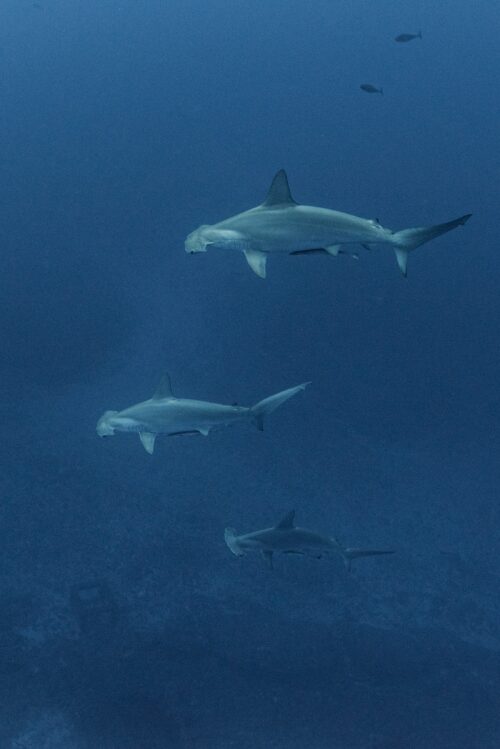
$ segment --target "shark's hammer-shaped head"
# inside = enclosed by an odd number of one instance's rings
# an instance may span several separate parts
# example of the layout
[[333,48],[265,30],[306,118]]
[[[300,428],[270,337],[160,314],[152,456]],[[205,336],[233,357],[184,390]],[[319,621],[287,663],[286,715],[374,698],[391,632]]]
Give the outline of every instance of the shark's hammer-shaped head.
[[240,232],[230,229],[217,227],[216,225],[203,225],[188,235],[185,241],[185,251],[190,254],[205,252],[209,246],[214,245],[221,248],[237,250],[242,250],[246,249],[245,238]]
[[207,251],[207,247],[212,243],[209,234],[211,228],[210,225],[202,225],[189,234],[185,240],[185,251],[190,254],[193,254]]
[[244,555],[244,550],[238,542],[237,532],[233,527],[226,528],[224,533],[225,541],[228,547],[234,555],[240,557]]
[[97,433],[100,437],[104,437],[113,436],[115,432],[115,426],[113,423],[113,417],[115,417],[118,412],[113,410],[108,410],[101,416],[97,423],[96,429]]

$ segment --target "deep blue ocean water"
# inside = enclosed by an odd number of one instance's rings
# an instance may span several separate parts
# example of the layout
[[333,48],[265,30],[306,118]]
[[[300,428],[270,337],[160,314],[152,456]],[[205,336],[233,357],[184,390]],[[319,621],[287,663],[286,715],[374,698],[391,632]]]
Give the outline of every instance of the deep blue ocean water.
[[[499,502],[500,263],[498,255],[499,12],[493,2],[278,0],[3,0],[0,9],[0,128],[2,247],[0,310],[0,408],[3,426],[1,469],[0,748],[17,749],[497,749],[500,745],[500,517]],[[437,223],[472,211],[470,223],[411,253],[407,280],[400,274],[390,247],[362,253],[358,262],[346,257],[271,257],[265,282],[252,273],[241,254],[214,250],[190,257],[182,247],[188,232],[261,203],[277,169],[286,168],[295,200],[373,218],[394,229]],[[94,427],[101,413],[149,398],[163,371],[169,371],[176,395],[248,405],[277,391],[311,379],[312,385],[270,417],[263,433],[243,425],[204,437],[160,438],[151,457],[133,434],[100,441]],[[348,574],[339,558],[316,560],[293,555],[278,557],[272,571],[257,556],[233,557],[223,541],[227,524],[245,532],[272,525],[293,508],[301,525],[335,535],[348,545],[396,549],[394,557],[359,561]],[[421,30],[424,39],[397,45],[396,34]],[[364,81],[384,87],[384,97],[359,90]]]

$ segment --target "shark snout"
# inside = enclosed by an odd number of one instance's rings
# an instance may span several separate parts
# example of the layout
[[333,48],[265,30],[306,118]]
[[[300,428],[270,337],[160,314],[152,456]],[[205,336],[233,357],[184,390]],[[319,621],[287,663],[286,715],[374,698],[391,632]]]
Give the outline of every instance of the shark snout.
[[203,225],[188,235],[185,241],[185,251],[189,254],[194,254],[207,251],[207,246],[209,243],[204,235],[207,225]]
[[102,437],[106,437],[113,436],[115,432],[115,428],[111,423],[111,418],[117,414],[117,411],[106,411],[100,418],[97,423],[96,429],[98,436]]

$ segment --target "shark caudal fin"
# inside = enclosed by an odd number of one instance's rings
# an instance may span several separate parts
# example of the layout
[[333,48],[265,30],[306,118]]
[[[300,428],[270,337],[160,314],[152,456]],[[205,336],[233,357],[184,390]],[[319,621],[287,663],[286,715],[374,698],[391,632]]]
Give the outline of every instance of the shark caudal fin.
[[406,229],[393,233],[391,241],[394,247],[397,261],[402,274],[406,277],[407,273],[407,265],[408,253],[425,243],[466,223],[472,214],[467,214],[456,219],[446,223],[420,228],[414,228]]
[[263,431],[263,421],[265,416],[271,413],[287,400],[306,388],[311,383],[304,383],[300,385],[280,392],[262,400],[250,408],[250,416],[259,430]]
[[336,538],[334,538],[335,543],[337,544],[338,550],[342,557],[346,568],[349,571],[351,567],[352,560],[355,559],[365,557],[389,555],[396,553],[394,550],[380,550],[368,549],[348,548],[344,548]]
[[234,528],[229,527],[225,529],[224,535],[225,541],[228,547],[233,554],[237,556],[243,556],[243,552],[239,546],[237,542],[237,534]]

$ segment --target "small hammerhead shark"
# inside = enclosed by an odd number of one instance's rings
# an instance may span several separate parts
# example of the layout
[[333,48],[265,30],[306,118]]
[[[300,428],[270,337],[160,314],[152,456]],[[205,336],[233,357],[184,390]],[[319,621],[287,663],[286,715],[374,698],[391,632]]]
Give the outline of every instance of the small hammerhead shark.
[[206,436],[212,431],[239,422],[253,423],[259,430],[263,430],[264,418],[287,400],[305,389],[309,383],[305,383],[277,393],[262,400],[250,407],[235,405],[228,405],[174,397],[169,375],[165,374],[161,380],[153,396],[148,400],[131,406],[121,411],[108,410],[99,418],[96,429],[100,437],[114,436],[115,432],[128,432],[137,433],[144,448],[149,454],[153,453],[157,435],[164,434],[172,436],[198,434]]
[[273,567],[273,553],[291,553],[307,555],[319,559],[325,554],[332,553],[340,554],[347,569],[350,569],[351,561],[355,558],[393,554],[393,550],[378,550],[343,547],[336,538],[323,535],[314,531],[295,526],[295,511],[290,511],[276,526],[238,536],[234,528],[225,528],[225,541],[231,552],[237,556],[242,556],[248,551],[260,551],[271,568]]

